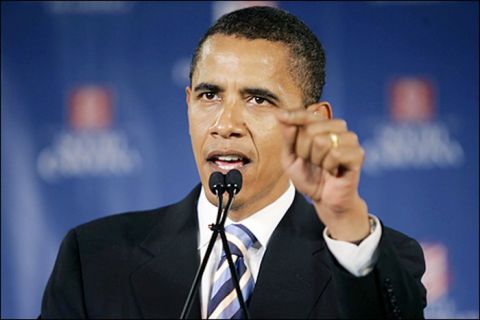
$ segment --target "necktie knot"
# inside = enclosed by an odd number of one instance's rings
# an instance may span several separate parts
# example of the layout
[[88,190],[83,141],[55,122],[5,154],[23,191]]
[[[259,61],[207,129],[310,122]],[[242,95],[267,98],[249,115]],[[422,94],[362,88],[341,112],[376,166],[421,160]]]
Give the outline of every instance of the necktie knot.
[[[249,249],[258,241],[255,236],[248,228],[241,224],[232,224],[225,227],[225,231],[231,253],[240,257],[244,257]],[[225,253],[222,254],[225,255]]]

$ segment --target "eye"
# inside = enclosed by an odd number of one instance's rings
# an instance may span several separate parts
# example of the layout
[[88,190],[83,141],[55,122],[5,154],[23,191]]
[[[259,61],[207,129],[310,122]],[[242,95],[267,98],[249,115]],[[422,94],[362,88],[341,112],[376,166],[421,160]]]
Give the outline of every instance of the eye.
[[212,92],[205,92],[200,94],[200,98],[202,98],[208,100],[213,100],[217,98],[218,98],[216,93]]
[[249,97],[248,102],[252,103],[256,105],[260,105],[265,106],[263,105],[268,105],[273,104],[270,101],[265,98],[257,96],[254,96],[250,98]]
[[254,97],[254,99],[255,103],[259,104],[263,104],[266,100],[266,99],[259,97]]

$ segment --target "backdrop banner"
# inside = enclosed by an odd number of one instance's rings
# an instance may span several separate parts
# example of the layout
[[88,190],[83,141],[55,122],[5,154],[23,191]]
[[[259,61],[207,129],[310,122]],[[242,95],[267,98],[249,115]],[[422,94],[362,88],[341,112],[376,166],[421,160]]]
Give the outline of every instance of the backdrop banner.
[[[178,201],[199,182],[190,143],[185,95],[191,55],[199,39],[214,20],[222,14],[253,3],[240,2],[164,2],[57,1],[53,2],[2,2],[1,7],[1,258],[1,318],[31,318],[39,315],[42,296],[62,239],[69,229],[96,218],[122,212],[155,208]],[[479,318],[479,206],[478,199],[479,155],[479,2],[404,1],[334,2],[256,2],[287,9],[307,23],[322,41],[327,53],[327,82],[322,99],[332,102],[334,116],[346,119],[350,128],[358,134],[366,153],[360,191],[368,203],[369,210],[386,224],[419,240],[425,252],[427,268],[423,281],[428,289],[427,318]]]

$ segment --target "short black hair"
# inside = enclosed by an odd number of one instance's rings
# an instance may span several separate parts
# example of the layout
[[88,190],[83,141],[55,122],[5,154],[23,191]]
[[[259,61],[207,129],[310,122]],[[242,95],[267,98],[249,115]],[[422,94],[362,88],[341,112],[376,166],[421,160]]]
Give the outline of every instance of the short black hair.
[[324,50],[319,40],[309,28],[299,19],[293,15],[283,10],[271,7],[255,6],[242,9],[223,15],[214,25],[210,27],[198,43],[193,55],[190,67],[190,86],[192,81],[192,77],[196,67],[203,44],[209,37],[218,34],[241,37],[252,40],[259,39],[282,43],[290,49],[291,62],[288,69],[299,86],[303,91],[303,101],[306,106],[319,101],[325,82],[325,67],[326,59]]

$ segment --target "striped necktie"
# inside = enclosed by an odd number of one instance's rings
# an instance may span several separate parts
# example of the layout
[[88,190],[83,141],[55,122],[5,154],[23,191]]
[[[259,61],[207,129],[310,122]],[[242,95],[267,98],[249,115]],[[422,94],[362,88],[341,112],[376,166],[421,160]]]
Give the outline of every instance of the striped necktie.
[[[208,307],[208,319],[240,319],[244,316],[238,300],[237,295],[226,257],[225,253],[222,249],[222,256],[219,264],[214,276],[214,282]],[[258,241],[248,228],[240,224],[232,224],[226,227],[224,227],[232,257],[237,273],[244,300],[247,305],[255,284],[253,278],[244,261],[244,258],[249,248]]]

